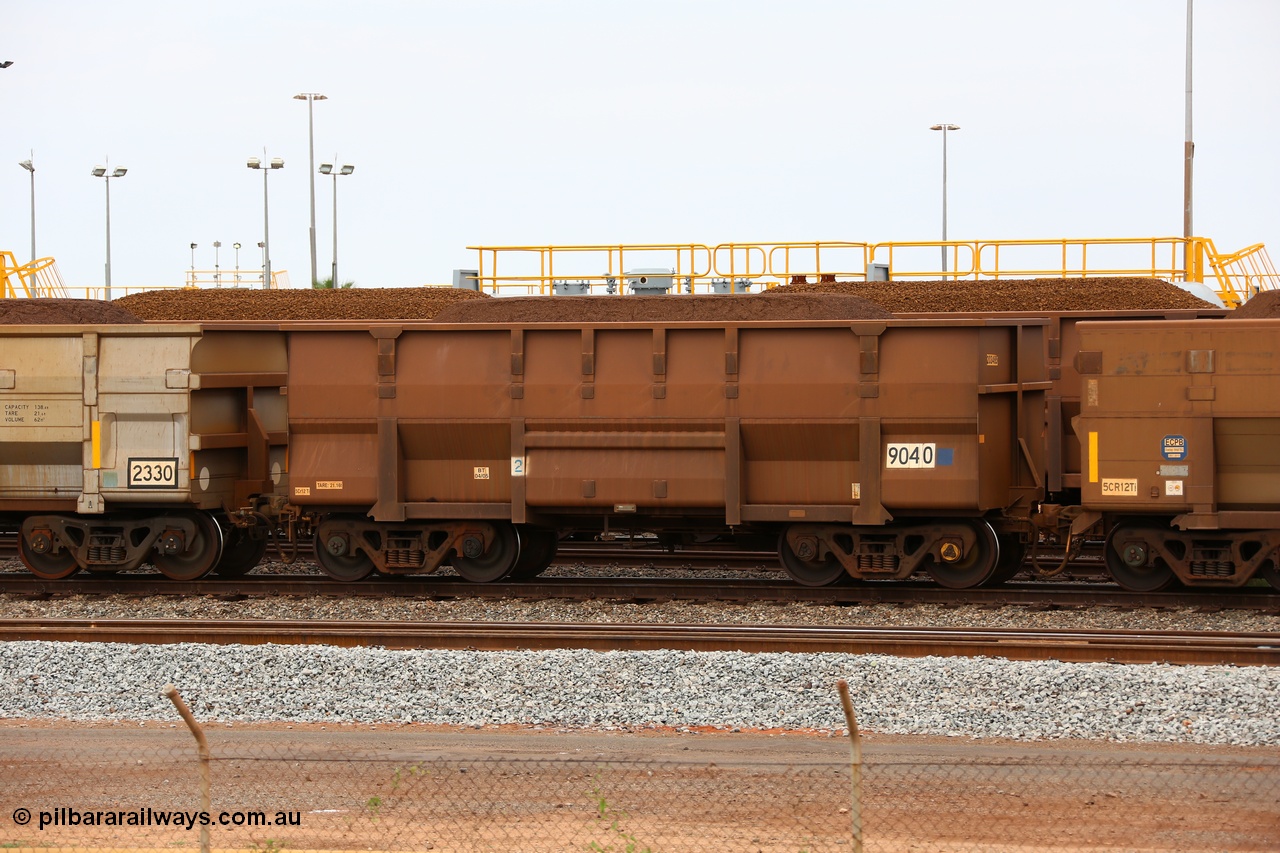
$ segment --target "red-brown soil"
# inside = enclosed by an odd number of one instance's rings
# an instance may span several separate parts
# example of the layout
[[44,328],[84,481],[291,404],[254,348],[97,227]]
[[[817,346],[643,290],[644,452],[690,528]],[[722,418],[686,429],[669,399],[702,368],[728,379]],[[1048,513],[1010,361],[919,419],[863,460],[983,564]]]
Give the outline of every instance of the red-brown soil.
[[221,289],[179,289],[144,291],[117,299],[113,304],[124,308],[147,321],[322,320],[424,320],[433,318],[446,306],[470,300],[487,301],[487,296],[474,291],[439,287],[373,288],[262,290],[229,288]]
[[767,292],[771,295],[806,293],[845,293],[859,296],[894,312],[987,312],[1178,309],[1202,309],[1215,307],[1173,284],[1159,279],[1126,277],[1093,278],[1040,278],[1032,279],[895,281],[891,282],[813,282],[782,285]]
[[1232,319],[1268,319],[1280,317],[1280,291],[1264,291],[1252,297],[1227,316]]
[[[213,810],[296,811],[300,825],[288,828],[211,827],[212,847],[225,849],[540,850],[849,850],[851,783],[848,741],[811,732],[602,733],[486,727],[482,730],[412,725],[365,726],[209,723]],[[863,746],[863,827],[868,851],[1271,850],[1280,842],[1274,749],[1074,742],[1024,743],[868,735]],[[0,841],[5,847],[194,848],[199,830],[74,825],[38,827],[39,813],[65,808],[79,811],[198,810],[199,773],[193,741],[180,722],[90,724],[0,720]],[[34,822],[19,825],[18,810],[29,809]]]
[[51,325],[74,324],[135,324],[141,322],[140,318],[122,306],[98,300],[53,298],[0,299],[0,325],[17,325],[38,324]]
[[513,297],[455,304],[442,311],[435,319],[443,323],[499,322],[649,322],[700,321],[705,322],[886,319],[892,316],[888,311],[858,296],[835,293],[802,293],[781,298],[760,295],[590,296],[551,296]]

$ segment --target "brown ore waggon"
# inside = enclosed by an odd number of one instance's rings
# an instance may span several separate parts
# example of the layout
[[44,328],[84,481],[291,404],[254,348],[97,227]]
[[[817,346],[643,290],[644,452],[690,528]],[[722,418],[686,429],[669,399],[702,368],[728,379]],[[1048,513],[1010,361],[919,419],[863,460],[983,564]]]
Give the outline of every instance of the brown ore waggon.
[[995,583],[1016,574],[1032,542],[1103,542],[1107,569],[1126,588],[1150,590],[1172,583],[1235,588],[1260,575],[1280,588],[1280,321],[1204,319],[1104,322],[1057,316],[626,322],[271,322],[7,327],[0,332],[1,521],[16,532],[23,563],[42,578],[130,569],[148,561],[172,578],[243,573],[260,561],[269,535],[290,543],[312,538],[321,567],[334,579],[431,572],[444,565],[477,582],[536,576],[549,564],[564,533],[647,532],[667,543],[712,535],[754,550],[768,542],[792,579],[816,587],[849,578],[895,579],[922,572],[953,589]]
[[335,577],[432,570],[448,560],[467,579],[482,581],[536,573],[546,566],[559,529],[764,534],[776,542],[784,567],[798,582],[820,586],[844,578],[903,578],[922,568],[945,586],[971,587],[1021,563],[1021,540],[1043,484],[1044,320],[859,321],[353,326],[291,332],[288,391],[290,439],[289,501],[315,518],[318,560]]

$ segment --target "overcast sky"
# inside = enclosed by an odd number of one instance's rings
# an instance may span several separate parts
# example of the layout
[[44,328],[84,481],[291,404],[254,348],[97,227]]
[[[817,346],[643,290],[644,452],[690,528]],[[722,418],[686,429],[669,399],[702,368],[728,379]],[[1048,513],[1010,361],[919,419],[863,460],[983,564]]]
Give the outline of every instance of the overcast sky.
[[[307,106],[292,95],[313,91],[329,96],[314,106],[316,160],[355,164],[354,175],[338,179],[340,277],[371,288],[448,281],[452,268],[476,266],[468,245],[830,240],[936,240],[941,232],[942,139],[928,126],[951,121],[963,129],[948,135],[949,237],[957,239],[1179,236],[1182,232],[1186,0],[932,0],[579,2],[574,0],[240,2],[7,0],[1,60],[14,62],[0,73],[6,166],[0,169],[0,245],[25,261],[30,253],[30,177],[17,163],[35,154],[37,255],[53,255],[71,288],[102,285],[105,258],[104,183],[90,171],[107,160],[130,171],[111,183],[112,279],[117,289],[181,284],[195,243],[197,268],[213,267],[213,240],[222,241],[221,266],[235,266],[231,243],[242,242],[241,267],[260,267],[264,181],[244,165],[249,156],[284,157],[286,167],[270,175],[272,261],[300,287],[309,279]],[[1195,231],[1228,251],[1263,241],[1280,248],[1280,1],[1200,0],[1194,11]],[[332,178],[316,176],[317,238],[321,277],[327,276],[332,250]]]

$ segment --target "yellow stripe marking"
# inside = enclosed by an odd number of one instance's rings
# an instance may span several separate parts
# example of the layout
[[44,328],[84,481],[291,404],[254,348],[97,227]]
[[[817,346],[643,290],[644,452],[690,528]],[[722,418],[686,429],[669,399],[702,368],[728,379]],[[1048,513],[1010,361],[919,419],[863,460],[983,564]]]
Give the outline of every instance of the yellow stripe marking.
[[1098,433],[1090,431],[1088,435],[1089,473],[1089,481],[1096,484],[1099,481],[1098,470]]
[[101,466],[101,430],[100,421],[95,420],[91,422],[91,467],[98,470]]

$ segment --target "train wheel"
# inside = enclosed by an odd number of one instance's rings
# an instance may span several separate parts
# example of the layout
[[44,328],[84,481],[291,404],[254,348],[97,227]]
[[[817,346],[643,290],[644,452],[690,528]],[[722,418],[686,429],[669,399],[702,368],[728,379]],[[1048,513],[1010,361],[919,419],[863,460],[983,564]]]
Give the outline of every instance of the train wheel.
[[33,575],[46,580],[60,580],[71,576],[79,571],[80,567],[71,552],[64,550],[60,553],[38,553],[32,550],[26,536],[19,534],[18,539],[18,551],[20,560]]
[[549,567],[557,552],[558,535],[555,531],[536,528],[524,528],[520,533],[521,548],[519,557],[510,575],[511,580],[529,580],[538,576]]
[[513,525],[499,523],[494,525],[496,535],[487,552],[474,558],[467,557],[460,555],[453,558],[452,565],[459,575],[468,581],[476,583],[491,583],[507,578],[514,570],[519,560],[522,548],[520,536]]
[[266,552],[268,544],[266,537],[255,538],[246,531],[234,527],[224,531],[224,544],[222,554],[214,570],[220,577],[241,577],[251,571],[260,563]]
[[[335,580],[350,583],[363,580],[373,573],[375,565],[365,552],[349,548],[346,537],[333,540],[322,540],[321,533],[317,532],[314,542],[314,548],[317,561],[326,575]],[[334,553],[334,549],[339,549],[342,553]]]
[[1136,592],[1156,592],[1166,589],[1176,581],[1176,576],[1169,566],[1157,558],[1154,565],[1145,565],[1148,561],[1147,549],[1137,541],[1128,541],[1143,529],[1142,525],[1131,521],[1123,521],[1113,526],[1104,546],[1104,556],[1106,567],[1117,583],[1126,589]]
[[191,521],[195,528],[195,535],[185,543],[185,550],[179,554],[154,554],[150,561],[169,579],[180,581],[198,580],[212,571],[222,554],[222,529],[207,513],[195,512],[180,516]]
[[939,585],[953,589],[966,589],[980,586],[986,583],[994,576],[1000,563],[1000,541],[987,522],[979,521],[971,525],[977,537],[974,545],[959,561],[949,562],[928,558],[923,561],[924,568]]
[[806,561],[799,558],[787,542],[785,531],[779,538],[778,551],[779,557],[785,571],[795,582],[808,587],[821,587],[833,585],[840,582],[848,576],[842,564],[830,552],[823,562]]
[[1023,544],[1015,534],[1008,536],[998,536],[998,540],[1000,551],[995,571],[989,579],[985,582],[984,586],[998,586],[1011,580],[1020,573],[1029,549],[1027,545]]

